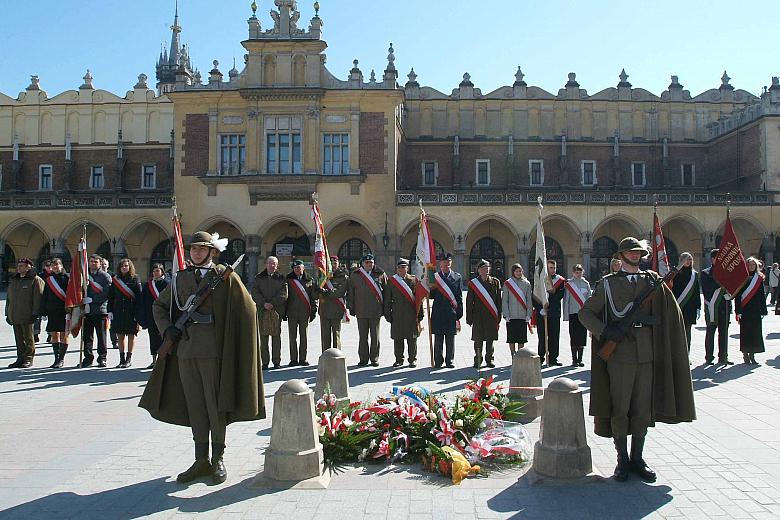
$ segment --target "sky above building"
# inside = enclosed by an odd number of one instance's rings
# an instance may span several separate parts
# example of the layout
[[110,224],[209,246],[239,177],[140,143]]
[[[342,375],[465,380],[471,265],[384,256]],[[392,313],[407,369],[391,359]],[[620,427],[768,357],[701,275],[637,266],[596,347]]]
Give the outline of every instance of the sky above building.
[[[775,51],[778,24],[767,2],[711,0],[656,0],[644,2],[561,0],[554,2],[523,0],[427,0],[319,0],[329,71],[345,80],[355,58],[367,79],[373,68],[381,78],[390,41],[394,46],[400,85],[405,84],[410,67],[414,67],[419,83],[449,94],[468,71],[472,81],[484,94],[514,82],[517,66],[521,66],[527,83],[555,93],[566,84],[568,72],[575,72],[578,83],[591,94],[619,83],[618,75],[624,67],[632,85],[660,95],[674,74],[693,96],[718,85],[725,69],[734,87],[758,95],[780,70]],[[39,75],[41,88],[51,96],[80,86],[87,68],[94,77],[94,86],[122,95],[133,87],[140,73],[145,73],[154,89],[155,63],[163,46],[169,48],[175,0],[115,0],[14,2],[1,0],[0,32],[3,42],[0,58],[0,92],[14,98],[30,84],[30,75]],[[179,0],[179,14],[182,42],[188,45],[192,63],[206,79],[214,59],[225,76],[235,60],[241,70],[251,0]],[[272,0],[258,0],[258,15],[264,31],[274,25],[268,11],[274,8]],[[313,2],[298,2],[301,28],[307,28],[314,13]]]

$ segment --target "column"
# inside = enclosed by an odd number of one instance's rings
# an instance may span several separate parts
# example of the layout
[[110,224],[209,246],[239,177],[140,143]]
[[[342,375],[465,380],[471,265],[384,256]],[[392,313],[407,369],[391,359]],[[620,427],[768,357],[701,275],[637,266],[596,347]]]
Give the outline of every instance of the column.
[[[0,290],[7,290],[7,274],[5,269],[0,269]],[[4,265],[5,245],[5,241],[0,238],[0,267]]]
[[453,263],[453,267],[456,272],[461,273],[464,278],[464,284],[468,281],[469,271],[466,259],[464,233],[456,232],[455,235],[453,257],[454,255]]
[[703,232],[702,235],[702,250],[701,267],[706,268],[711,266],[710,252],[715,248],[715,232]]
[[521,233],[518,238],[518,254],[520,259],[520,263],[523,267],[526,277],[532,278],[532,267],[530,264],[530,252],[529,237],[527,233]]
[[261,237],[258,235],[250,235],[245,236],[246,244],[247,266],[247,271],[245,274],[246,287],[251,290],[255,278],[258,273],[258,266],[260,251]]
[[762,243],[763,255],[763,259],[765,267],[771,267],[774,260],[774,245],[775,247],[774,233],[769,233],[763,237]]
[[111,250],[112,261],[110,267],[110,269],[116,273],[118,270],[119,263],[122,258],[126,256],[126,251],[124,242],[122,239],[114,238],[109,241],[112,245],[112,252]]

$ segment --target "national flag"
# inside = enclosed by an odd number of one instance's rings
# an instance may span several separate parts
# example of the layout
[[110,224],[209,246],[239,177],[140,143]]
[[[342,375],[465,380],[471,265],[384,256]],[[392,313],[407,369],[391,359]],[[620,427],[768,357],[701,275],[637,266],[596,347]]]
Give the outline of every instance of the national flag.
[[533,276],[534,281],[533,290],[533,297],[542,308],[548,304],[548,289],[552,289],[551,282],[547,273],[547,267],[546,248],[542,218],[542,206],[540,197],[538,203],[538,207],[539,211],[537,228],[536,251]]
[[324,287],[328,281],[332,276],[332,265],[328,251],[325,232],[320,213],[318,202],[313,198],[311,205],[311,215],[315,225],[315,238],[313,264],[316,271],[315,280],[320,288]]
[[723,237],[720,242],[720,249],[712,264],[712,273],[718,283],[725,288],[728,293],[732,295],[736,295],[748,279],[749,273],[747,264],[731,222],[728,210],[727,214]]
[[657,272],[660,276],[664,277],[670,271],[670,267],[665,245],[665,241],[659,220],[656,212],[654,210],[654,220],[652,246],[652,270]]
[[428,297],[432,283],[434,283],[436,254],[433,240],[431,236],[426,214],[420,201],[420,218],[418,230],[418,237],[415,255],[415,262],[413,268],[413,274],[417,277],[418,282],[415,286],[415,294],[416,306],[418,309],[424,299]]
[[69,311],[68,318],[68,330],[75,337],[79,334],[84,315],[88,312],[88,305],[83,303],[84,298],[87,294],[88,280],[88,260],[86,240],[86,234],[85,232],[78,244],[78,253],[73,260],[71,270],[71,275],[67,286],[65,306]]
[[172,271],[174,275],[179,271],[186,269],[185,255],[182,236],[181,223],[180,219],[177,213],[177,207],[174,200],[174,204],[172,207],[173,239],[173,248]]

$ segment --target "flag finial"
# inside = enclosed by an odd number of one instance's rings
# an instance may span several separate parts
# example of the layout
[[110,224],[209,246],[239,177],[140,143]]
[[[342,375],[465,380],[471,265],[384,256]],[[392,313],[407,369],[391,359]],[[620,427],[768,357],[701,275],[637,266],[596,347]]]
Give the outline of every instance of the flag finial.
[[310,197],[310,205],[314,206],[314,205],[318,204],[318,196],[316,191],[312,193]]
[[730,213],[731,196],[730,192],[727,192],[726,196],[727,208],[727,215],[731,214]]

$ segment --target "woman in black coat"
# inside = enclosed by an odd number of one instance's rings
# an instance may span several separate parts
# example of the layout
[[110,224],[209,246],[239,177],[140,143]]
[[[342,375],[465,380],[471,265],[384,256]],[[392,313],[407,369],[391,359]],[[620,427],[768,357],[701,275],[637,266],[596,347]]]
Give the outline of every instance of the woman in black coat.
[[763,275],[758,268],[758,260],[751,256],[747,261],[749,277],[741,291],[735,296],[736,306],[736,313],[740,326],[740,350],[743,354],[743,360],[745,364],[758,364],[755,359],[755,353],[760,353],[765,351],[763,338],[762,323],[763,316],[767,315],[766,298],[764,290]]
[[142,288],[141,301],[138,307],[138,322],[140,326],[148,331],[150,342],[150,349],[152,357],[152,363],[146,368],[153,368],[157,358],[157,352],[162,342],[162,338],[154,320],[152,312],[152,306],[162,292],[169,284],[164,275],[164,268],[162,264],[156,263],[152,265],[152,276]]
[[[117,334],[118,344],[120,351],[120,362],[117,368],[125,368],[130,367],[135,337],[140,329],[136,319],[137,313],[137,308],[140,303],[141,291],[141,286],[132,261],[126,257],[119,261],[118,273],[114,275],[108,298],[108,309],[113,331]],[[127,345],[127,353],[124,352]]]
[[693,267],[693,258],[690,253],[685,252],[680,255],[679,260],[682,266],[674,278],[671,289],[681,309],[685,326],[688,351],[690,354],[691,334],[692,325],[695,324],[699,316],[701,307],[701,290],[699,280],[699,274]]
[[40,305],[40,315],[47,317],[46,331],[50,334],[54,357],[54,361],[50,368],[62,368],[67,348],[67,338],[68,334],[65,303],[69,276],[64,270],[61,259],[56,258],[51,261],[51,273],[45,279],[46,283]]

